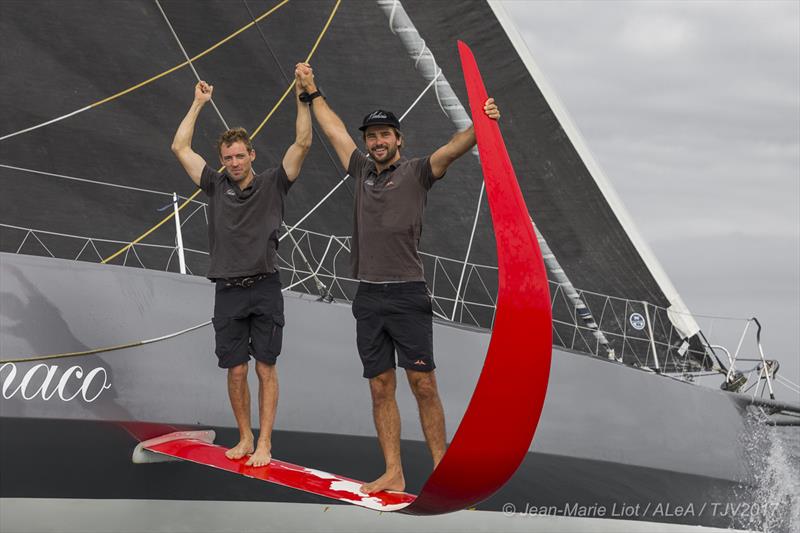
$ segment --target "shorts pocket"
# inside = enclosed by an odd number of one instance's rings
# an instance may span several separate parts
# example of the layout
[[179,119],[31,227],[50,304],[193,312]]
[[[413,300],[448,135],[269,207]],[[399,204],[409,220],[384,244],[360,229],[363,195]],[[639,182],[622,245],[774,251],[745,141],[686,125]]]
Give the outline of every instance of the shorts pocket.
[[226,317],[213,317],[212,322],[215,332],[215,352],[218,357],[229,357],[236,354],[237,349],[242,342],[243,336],[234,319]]
[[282,342],[283,330],[285,323],[285,318],[283,314],[272,314],[272,331],[270,336],[269,347],[270,355],[276,356],[280,354],[282,349]]

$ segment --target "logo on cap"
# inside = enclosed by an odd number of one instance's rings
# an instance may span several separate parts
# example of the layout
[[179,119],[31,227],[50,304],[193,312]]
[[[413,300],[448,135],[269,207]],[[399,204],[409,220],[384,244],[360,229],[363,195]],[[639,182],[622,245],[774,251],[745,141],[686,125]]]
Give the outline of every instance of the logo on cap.
[[362,125],[359,129],[362,131],[366,130],[368,127],[376,125],[387,125],[399,129],[400,127],[400,122],[392,112],[378,109],[365,116],[363,120]]

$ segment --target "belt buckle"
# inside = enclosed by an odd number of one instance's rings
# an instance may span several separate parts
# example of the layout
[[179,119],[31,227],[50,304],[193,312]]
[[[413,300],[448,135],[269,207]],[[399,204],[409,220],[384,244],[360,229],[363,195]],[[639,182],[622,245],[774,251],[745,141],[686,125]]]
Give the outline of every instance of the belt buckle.
[[247,288],[252,287],[255,283],[257,278],[255,277],[247,277],[242,279],[240,283],[242,287]]

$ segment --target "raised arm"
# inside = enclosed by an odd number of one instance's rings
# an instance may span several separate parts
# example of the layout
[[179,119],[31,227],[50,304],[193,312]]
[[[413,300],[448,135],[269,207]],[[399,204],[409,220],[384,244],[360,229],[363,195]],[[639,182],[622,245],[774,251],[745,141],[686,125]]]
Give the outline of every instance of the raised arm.
[[194,183],[199,186],[202,171],[206,164],[202,157],[192,150],[191,146],[196,120],[202,108],[211,98],[214,87],[200,80],[195,87],[195,93],[194,100],[189,110],[179,126],[174,137],[171,148],[181,164],[189,175]]
[[[313,100],[311,104],[316,119],[325,134],[333,146],[343,167],[347,170],[352,153],[356,149],[356,145],[342,121],[327,104],[325,98],[319,97]],[[307,63],[299,63],[296,68],[296,75],[305,91],[311,95],[318,90],[314,81],[313,71]]]
[[296,134],[295,142],[288,148],[283,159],[283,167],[288,177],[289,181],[293,181],[298,177],[304,160],[310,148],[312,141],[312,130],[310,110],[306,104],[300,101],[297,97],[303,90],[300,80],[296,78],[295,89],[297,105]]
[[[439,178],[443,176],[450,165],[456,160],[472,148],[476,143],[474,129],[471,125],[469,128],[463,131],[456,133],[448,143],[437,150],[431,155],[430,160],[431,167],[434,177]],[[484,111],[487,116],[495,120],[499,119],[500,115],[499,110],[494,102],[494,98],[490,98],[485,102]]]

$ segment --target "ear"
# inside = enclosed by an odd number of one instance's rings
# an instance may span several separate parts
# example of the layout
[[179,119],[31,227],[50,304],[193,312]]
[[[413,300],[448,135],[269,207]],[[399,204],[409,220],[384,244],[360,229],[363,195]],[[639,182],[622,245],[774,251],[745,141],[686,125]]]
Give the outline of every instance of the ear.
[[250,151],[250,160],[253,161],[256,159],[256,153],[255,149],[254,149]]

